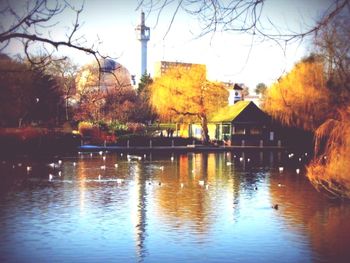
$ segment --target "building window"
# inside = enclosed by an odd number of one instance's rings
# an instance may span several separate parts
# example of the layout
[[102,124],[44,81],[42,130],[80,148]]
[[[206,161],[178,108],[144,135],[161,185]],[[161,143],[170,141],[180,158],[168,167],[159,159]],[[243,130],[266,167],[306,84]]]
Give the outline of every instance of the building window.
[[222,128],[222,133],[225,134],[230,134],[230,126],[228,125],[223,125]]
[[246,134],[246,129],[243,127],[234,127],[234,134]]
[[270,131],[269,136],[270,141],[273,141],[274,139],[274,132],[272,131]]
[[195,130],[195,135],[196,137],[201,136],[202,130],[201,128],[196,127]]
[[254,135],[258,135],[262,134],[262,132],[261,128],[253,127],[252,127],[250,131],[251,134]]

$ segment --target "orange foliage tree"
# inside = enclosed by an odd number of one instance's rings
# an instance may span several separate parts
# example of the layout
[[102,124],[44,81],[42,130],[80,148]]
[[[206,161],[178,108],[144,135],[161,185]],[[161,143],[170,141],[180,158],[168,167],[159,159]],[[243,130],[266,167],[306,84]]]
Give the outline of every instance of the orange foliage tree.
[[[290,126],[298,126],[315,133],[315,156],[307,168],[307,175],[311,182],[319,189],[325,190],[333,196],[344,198],[350,198],[350,104],[348,100],[346,104],[343,99],[334,100],[334,96],[347,97],[350,92],[339,82],[340,86],[344,87],[342,93],[334,94],[331,86],[329,80],[334,75],[327,75],[326,61],[321,56],[312,56],[297,64],[291,71],[268,89],[267,96],[265,100],[264,107],[272,116],[278,119],[283,123]],[[340,100],[344,103],[335,103]]]
[[279,119],[285,124],[289,126],[296,126],[313,131],[326,119],[330,108],[329,99],[329,91],[326,85],[327,81],[324,72],[324,64],[318,57],[312,56],[297,63],[293,69],[288,74],[281,78],[268,89],[266,99],[263,104],[265,109],[274,117]]
[[189,67],[176,66],[169,69],[165,74],[158,78],[156,78],[151,86],[151,103],[159,115],[162,120],[169,121],[177,121],[200,122],[202,129],[202,139],[205,144],[209,142],[208,128],[207,125],[208,121],[207,117],[210,113],[227,104],[228,93],[224,88],[222,84],[208,81],[206,78],[206,71],[201,65],[193,65]]

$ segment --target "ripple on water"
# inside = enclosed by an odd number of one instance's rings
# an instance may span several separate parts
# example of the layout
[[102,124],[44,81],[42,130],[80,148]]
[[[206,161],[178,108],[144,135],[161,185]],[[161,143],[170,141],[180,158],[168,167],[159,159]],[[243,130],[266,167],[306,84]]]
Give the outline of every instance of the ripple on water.
[[[0,260],[16,262],[25,261],[29,253],[32,261],[39,262],[47,260],[66,262],[97,261],[110,261],[133,262],[137,261],[156,262],[304,262],[340,260],[350,255],[344,245],[350,233],[350,206],[330,205],[328,201],[322,198],[300,174],[296,179],[295,168],[286,166],[282,174],[277,169],[280,163],[270,167],[270,159],[262,165],[254,166],[255,158],[249,155],[252,161],[248,167],[226,153],[189,154],[175,156],[173,163],[169,156],[152,156],[152,161],[127,161],[126,156],[108,153],[105,162],[100,155],[61,158],[60,170],[50,170],[46,163],[33,165],[29,175],[24,167],[29,164],[23,161],[23,166],[0,171],[12,171],[11,177],[3,173],[9,183],[0,197]],[[339,258],[321,248],[327,245],[328,250],[339,251]],[[278,210],[270,208],[274,204],[280,205]],[[53,173],[52,181],[48,180],[48,173]],[[100,169],[104,164],[107,169]]]

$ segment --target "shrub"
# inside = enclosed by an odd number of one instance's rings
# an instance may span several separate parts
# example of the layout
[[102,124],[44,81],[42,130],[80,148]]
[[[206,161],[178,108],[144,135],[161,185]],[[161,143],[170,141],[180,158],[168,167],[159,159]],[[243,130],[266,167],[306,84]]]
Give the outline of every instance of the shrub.
[[137,134],[145,133],[145,125],[141,123],[127,123],[126,126],[127,124],[128,132],[134,133],[132,134],[139,133]]
[[118,136],[126,134],[128,130],[128,127],[124,124],[120,123],[116,121],[114,121],[110,123],[108,127],[110,132],[113,133]]

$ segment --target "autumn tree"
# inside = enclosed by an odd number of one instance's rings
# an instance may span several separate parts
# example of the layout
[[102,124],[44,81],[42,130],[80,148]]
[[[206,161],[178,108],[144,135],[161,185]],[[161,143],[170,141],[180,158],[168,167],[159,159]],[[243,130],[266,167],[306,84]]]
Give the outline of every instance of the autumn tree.
[[183,120],[201,123],[202,131],[202,139],[204,143],[208,143],[209,139],[207,123],[208,121],[207,117],[210,113],[227,104],[227,92],[221,84],[207,81],[205,68],[200,65],[193,65],[189,67],[185,67],[177,66],[169,69],[165,74],[160,77],[155,79],[151,87],[151,102],[157,112],[163,120],[169,120],[178,121]]
[[77,77],[77,88],[79,105],[76,110],[75,120],[86,119],[93,121],[97,121],[101,120],[111,122],[111,121],[126,122],[143,122],[149,118],[149,107],[145,104],[140,95],[147,91],[145,88],[138,94],[136,90],[131,86],[131,77],[126,68],[114,61],[109,60],[101,63],[103,71],[101,73],[97,64],[86,65],[79,73]]
[[[349,42],[344,42],[339,46],[348,45],[347,55],[337,58],[343,60],[338,65],[347,65],[346,72],[343,72],[343,67],[337,68],[329,62],[328,57],[330,49],[327,48],[326,52],[319,55],[313,55],[298,63],[287,75],[282,77],[278,82],[272,85],[268,90],[265,102],[265,108],[271,115],[287,125],[300,127],[315,133],[315,156],[307,168],[307,175],[311,182],[319,189],[325,190],[333,196],[344,198],[350,198],[350,162],[348,157],[350,154],[350,108],[348,82],[342,82],[349,78]],[[317,41],[325,41],[325,44],[333,46],[332,51],[333,55],[337,53],[338,39],[334,41],[334,45],[331,44],[327,38],[321,39],[317,37]],[[336,31],[342,27],[332,28]],[[334,39],[337,34],[333,34]],[[333,83],[337,83],[336,88]]]
[[254,90],[256,94],[264,96],[266,91],[267,87],[265,83],[258,83],[256,86],[255,90]]
[[68,121],[70,120],[70,115],[72,114],[70,111],[70,101],[76,93],[76,85],[75,81],[78,70],[78,66],[73,63],[68,57],[63,59],[53,59],[45,66],[43,70],[48,74],[49,74],[55,78],[58,85],[63,94],[65,103],[65,120]]
[[136,121],[138,118],[138,109],[139,99],[135,90],[129,87],[130,88],[120,88],[112,93],[108,94],[105,98],[105,103],[102,109],[103,114],[106,121],[116,121],[124,123]]
[[302,127],[306,130],[314,131],[327,117],[326,115],[329,110],[329,91],[327,88],[327,80],[324,71],[324,62],[318,57],[312,56],[297,63],[293,69],[289,73],[282,77],[268,89],[265,102],[265,108],[272,116],[281,120],[285,125]]
[[22,62],[15,61],[6,56],[2,55],[0,61],[0,90],[0,124],[3,126],[16,127],[20,127],[24,124],[34,122],[38,124],[58,124],[62,116],[63,111],[62,94],[56,81],[53,77],[40,71],[31,69],[28,65]]

